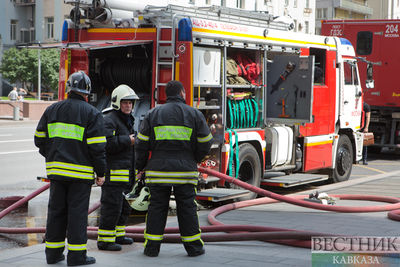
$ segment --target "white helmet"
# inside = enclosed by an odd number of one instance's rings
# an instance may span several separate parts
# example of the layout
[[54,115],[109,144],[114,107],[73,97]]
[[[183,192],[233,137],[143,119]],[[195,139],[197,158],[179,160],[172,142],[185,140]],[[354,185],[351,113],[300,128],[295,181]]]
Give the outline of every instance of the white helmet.
[[148,209],[149,204],[150,192],[149,188],[141,183],[136,183],[131,192],[125,195],[125,198],[133,209],[140,211],[147,211]]
[[121,84],[113,90],[111,97],[111,107],[116,110],[120,110],[120,101],[123,100],[131,100],[133,101],[139,99],[139,98],[132,88],[131,89],[128,85],[122,84]]

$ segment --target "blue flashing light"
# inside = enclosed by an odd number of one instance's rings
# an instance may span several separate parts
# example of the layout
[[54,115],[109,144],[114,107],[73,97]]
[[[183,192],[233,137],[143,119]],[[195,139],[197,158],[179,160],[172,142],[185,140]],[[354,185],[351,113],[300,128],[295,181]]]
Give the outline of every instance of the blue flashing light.
[[348,45],[352,46],[351,42],[345,38],[340,38],[340,41],[342,45]]
[[183,18],[179,21],[178,26],[178,41],[192,41],[192,24],[190,19],[188,18]]
[[64,41],[68,41],[68,23],[65,19],[63,25],[62,29],[62,33],[61,40]]

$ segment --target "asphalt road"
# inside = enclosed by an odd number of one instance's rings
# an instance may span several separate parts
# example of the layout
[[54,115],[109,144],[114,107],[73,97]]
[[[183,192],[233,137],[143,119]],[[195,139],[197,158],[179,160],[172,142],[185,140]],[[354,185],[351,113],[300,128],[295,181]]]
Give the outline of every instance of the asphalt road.
[[0,185],[13,184],[21,182],[35,181],[37,176],[41,176],[45,175],[45,162],[43,157],[38,153],[38,149],[35,147],[33,139],[34,133],[37,123],[37,121],[26,121],[22,122],[4,121],[0,121],[0,164],[1,168],[0,179]]

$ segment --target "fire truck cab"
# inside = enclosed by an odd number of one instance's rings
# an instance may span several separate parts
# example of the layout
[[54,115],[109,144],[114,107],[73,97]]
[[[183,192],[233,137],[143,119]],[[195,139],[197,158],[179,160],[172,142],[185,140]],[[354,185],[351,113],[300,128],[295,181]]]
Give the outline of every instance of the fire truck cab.
[[[201,165],[230,175],[256,186],[262,185],[287,187],[326,180],[337,182],[348,180],[354,163],[361,159],[363,135],[358,132],[361,120],[361,89],[354,49],[346,39],[342,38],[300,34],[290,31],[287,24],[275,22],[271,14],[219,7],[185,7],[170,5],[163,7],[148,6],[143,10],[134,11],[132,18],[100,20],[100,14],[112,14],[112,1],[107,1],[110,6],[89,5],[74,8],[70,15],[76,21],[66,20],[64,24],[63,44],[60,63],[59,95],[62,100],[65,96],[65,83],[70,73],[82,69],[91,77],[93,92],[89,102],[101,109],[108,107],[111,91],[121,83],[130,85],[140,97],[139,105],[135,106],[136,130],[144,115],[149,109],[166,102],[164,87],[170,79],[182,81],[186,91],[186,103],[202,111],[214,136],[214,142],[211,152]],[[216,177],[200,175],[198,200],[216,201],[255,198],[254,193],[232,187]],[[283,176],[273,176],[274,172],[284,172]]]

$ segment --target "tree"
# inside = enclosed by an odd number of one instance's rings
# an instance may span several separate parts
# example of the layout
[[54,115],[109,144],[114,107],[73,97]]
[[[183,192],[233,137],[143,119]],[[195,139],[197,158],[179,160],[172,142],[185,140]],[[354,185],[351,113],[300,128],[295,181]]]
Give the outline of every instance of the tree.
[[[25,48],[21,49],[11,48],[5,51],[4,50],[2,61],[0,67],[0,71],[5,79],[9,80],[12,83],[29,83],[33,85],[33,88],[28,88],[32,91],[38,91],[38,49],[29,49]],[[57,49],[43,49],[40,51],[41,65],[41,83],[43,91],[54,92],[57,96],[58,90],[58,79],[59,65],[60,51]]]

